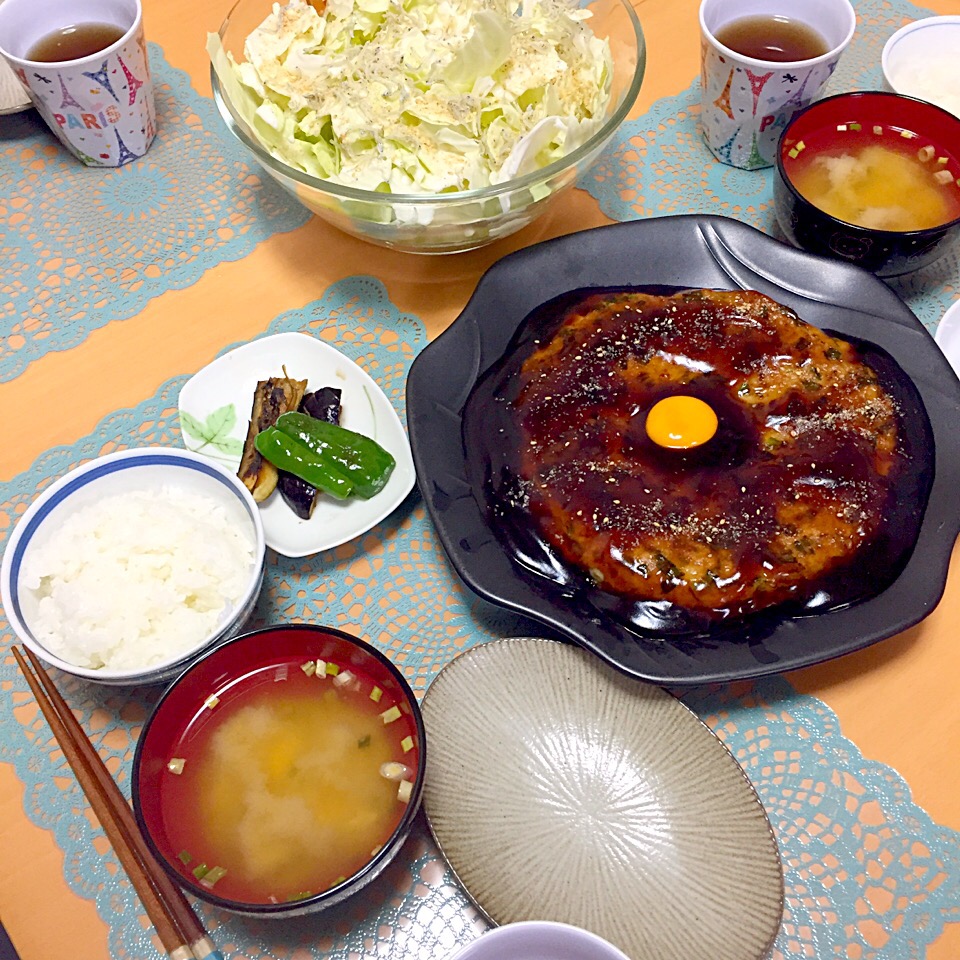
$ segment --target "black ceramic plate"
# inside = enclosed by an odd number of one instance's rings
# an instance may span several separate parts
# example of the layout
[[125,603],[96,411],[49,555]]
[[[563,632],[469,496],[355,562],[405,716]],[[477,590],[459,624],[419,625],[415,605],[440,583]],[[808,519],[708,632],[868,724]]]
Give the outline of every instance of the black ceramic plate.
[[[529,617],[591,650],[627,674],[664,684],[688,684],[756,677],[820,662],[861,648],[913,626],[933,610],[942,595],[953,545],[960,528],[960,384],[934,341],[905,304],[876,277],[851,265],[802,253],[734,220],[707,216],[680,216],[629,222],[570,235],[527,248],[500,260],[485,274],[460,317],[418,356],[410,372],[407,390],[408,427],[421,490],[440,539],[456,571],[470,588],[486,599]],[[804,320],[840,334],[869,341],[889,352],[917,386],[933,433],[934,480],[915,547],[896,581],[868,600],[820,614],[777,618],[765,631],[731,630],[687,644],[642,637],[590,607],[565,601],[513,562],[487,523],[484,494],[469,483],[461,432],[462,409],[476,382],[503,354],[518,327],[535,306],[577,288],[627,285],[757,290],[794,309]]]

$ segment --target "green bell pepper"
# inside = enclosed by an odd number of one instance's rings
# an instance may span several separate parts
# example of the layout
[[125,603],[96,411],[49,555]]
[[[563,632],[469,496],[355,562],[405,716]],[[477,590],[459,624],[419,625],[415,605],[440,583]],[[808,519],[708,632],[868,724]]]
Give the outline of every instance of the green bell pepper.
[[347,499],[354,491],[354,484],[331,459],[321,459],[308,447],[279,430],[275,425],[258,432],[255,441],[256,449],[263,457],[279,469],[298,477],[337,499]]
[[371,498],[385,486],[396,464],[394,457],[386,450],[371,438],[331,423],[325,422],[298,412],[289,412],[281,415],[276,422],[276,429],[300,444],[310,449],[319,460],[346,478],[353,484],[355,494],[365,498]]

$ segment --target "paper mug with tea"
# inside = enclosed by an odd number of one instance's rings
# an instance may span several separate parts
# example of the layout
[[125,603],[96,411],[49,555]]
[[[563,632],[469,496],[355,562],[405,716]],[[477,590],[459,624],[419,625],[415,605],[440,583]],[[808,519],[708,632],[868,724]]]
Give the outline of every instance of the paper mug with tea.
[[69,151],[87,165],[119,167],[146,154],[156,131],[155,105],[144,36],[140,0],[4,0],[0,7],[0,53],[14,70],[40,114]]
[[712,154],[723,162],[746,170],[772,166],[781,132],[793,116],[819,95],[853,36],[857,17],[849,0],[810,0],[802,5],[790,0],[702,0],[700,10],[701,54],[701,129]]

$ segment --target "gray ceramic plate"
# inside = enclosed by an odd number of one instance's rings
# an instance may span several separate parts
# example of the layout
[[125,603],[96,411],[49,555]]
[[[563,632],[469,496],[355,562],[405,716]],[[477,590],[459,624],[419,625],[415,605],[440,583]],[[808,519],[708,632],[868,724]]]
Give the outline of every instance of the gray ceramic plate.
[[560,921],[588,929],[613,943],[634,960],[761,960],[767,953],[779,929],[783,903],[782,871],[773,832],[755,791],[726,747],[686,706],[658,688],[625,677],[583,649],[548,640],[514,639],[483,644],[461,655],[445,667],[427,690],[422,707],[430,750],[424,796],[426,814],[435,839],[462,884],[481,911],[496,924],[536,919]]

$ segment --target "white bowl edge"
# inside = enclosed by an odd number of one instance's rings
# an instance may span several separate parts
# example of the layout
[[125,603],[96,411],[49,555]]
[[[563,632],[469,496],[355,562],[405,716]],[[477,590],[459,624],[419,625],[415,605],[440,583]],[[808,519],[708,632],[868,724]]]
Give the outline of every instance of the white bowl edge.
[[[135,685],[161,682],[174,676],[191,660],[204,650],[236,633],[252,611],[261,590],[265,567],[265,544],[262,523],[251,495],[237,478],[205,457],[179,448],[154,446],[127,449],[92,459],[61,476],[33,501],[19,520],[11,535],[0,562],[0,598],[11,628],[22,643],[47,663],[72,675],[108,685]],[[217,475],[225,488],[232,489],[250,521],[254,537],[254,561],[245,593],[233,609],[226,612],[218,625],[218,630],[190,649],[180,651],[174,656],[141,669],[125,670],[93,669],[72,664],[50,651],[35,639],[22,612],[22,604],[14,601],[13,577],[15,565],[19,560],[21,542],[38,514],[66,488],[106,465],[158,456],[174,465],[193,463]],[[47,518],[43,517],[31,534],[38,533]],[[118,476],[129,467],[119,467],[111,475]],[[77,489],[81,489],[94,480],[81,483]]]

